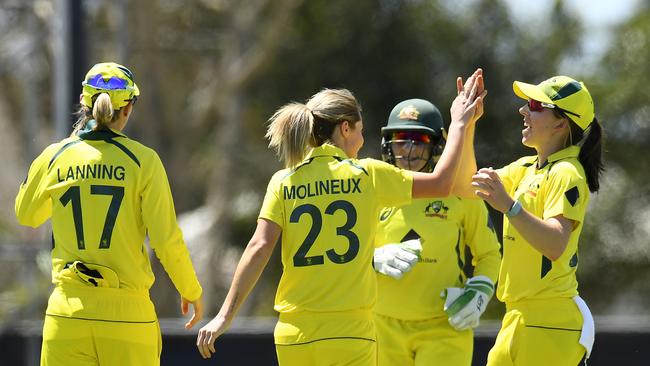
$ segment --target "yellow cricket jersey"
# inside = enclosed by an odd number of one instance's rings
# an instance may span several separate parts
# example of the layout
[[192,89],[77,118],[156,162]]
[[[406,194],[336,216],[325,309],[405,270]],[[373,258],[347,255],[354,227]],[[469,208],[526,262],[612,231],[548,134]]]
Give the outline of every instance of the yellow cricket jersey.
[[409,205],[393,208],[385,208],[380,214],[375,246],[379,247],[391,243],[397,243],[412,239],[421,238],[422,250],[419,262],[399,280],[378,273],[378,300],[374,310],[378,314],[404,320],[420,320],[446,316],[443,309],[444,300],[440,298],[441,291],[448,287],[462,287],[468,276],[484,275],[496,282],[500,259],[499,244],[483,200],[471,200],[454,197],[419,199],[415,200]]
[[270,181],[259,217],[273,221],[282,227],[282,254],[283,272],[277,291],[275,302],[275,310],[281,313],[350,311],[371,309],[376,299],[376,282],[372,264],[373,244],[377,223],[376,219],[381,208],[390,205],[401,205],[410,201],[412,189],[412,174],[384,162],[372,159],[349,159],[341,149],[329,144],[325,144],[312,150],[301,164],[290,170],[286,169],[276,173]]
[[578,159],[579,146],[572,146],[552,154],[544,166],[537,168],[537,156],[524,157],[499,170],[498,173],[508,193],[522,204],[523,208],[543,220],[560,215],[574,221],[574,229],[571,234],[565,251],[558,260],[552,261],[531,246],[509,222],[508,218],[504,216],[503,235],[503,259],[500,271],[497,293],[498,299],[508,303],[524,300],[577,296],[577,282],[575,274],[578,262],[578,239],[583,226],[584,217],[589,199],[589,192],[584,170]]
[[54,285],[66,284],[71,273],[67,268],[75,261],[107,267],[116,274],[118,283],[110,286],[139,291],[148,291],[154,281],[154,277],[145,245],[145,236],[148,235],[150,244],[181,295],[191,301],[200,297],[202,291],[177,222],[171,193],[165,170],[156,152],[114,130],[88,131],[49,146],[34,160],[16,198],[15,209],[20,224],[36,227],[52,218],[52,276]]

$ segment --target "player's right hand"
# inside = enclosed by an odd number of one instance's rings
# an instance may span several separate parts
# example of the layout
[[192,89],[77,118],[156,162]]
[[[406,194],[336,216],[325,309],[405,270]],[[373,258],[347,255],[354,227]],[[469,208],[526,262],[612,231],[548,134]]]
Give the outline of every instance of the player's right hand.
[[409,272],[419,259],[419,255],[422,249],[419,240],[409,240],[409,241],[397,244],[387,244],[375,249],[373,259],[373,266],[376,271],[395,279],[400,279],[404,273]]
[[469,278],[463,289],[454,287],[446,288],[441,294],[441,298],[445,299],[444,310],[447,314],[449,324],[458,331],[474,328],[479,325],[479,320],[492,296],[494,292],[494,285],[491,279],[482,275]]
[[207,324],[200,329],[197,338],[197,347],[199,352],[204,359],[210,358],[216,351],[214,345],[217,338],[226,331],[229,325],[225,318],[218,314]]
[[190,320],[185,324],[185,328],[188,329],[192,328],[202,317],[203,307],[202,302],[202,298],[200,297],[194,301],[190,301],[182,297],[181,298],[181,311],[183,315],[188,314],[189,310],[189,305],[191,304],[194,311]]

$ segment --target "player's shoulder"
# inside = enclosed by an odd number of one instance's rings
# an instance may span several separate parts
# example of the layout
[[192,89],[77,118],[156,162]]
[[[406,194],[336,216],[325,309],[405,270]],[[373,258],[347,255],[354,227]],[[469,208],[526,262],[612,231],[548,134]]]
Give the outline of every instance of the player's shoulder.
[[161,159],[158,153],[152,148],[136,140],[132,139],[127,136],[121,136],[115,138],[112,140],[124,146],[124,148],[121,148],[129,157],[135,161],[138,165],[143,166],[143,164],[150,165],[153,163],[162,163]]
[[277,171],[272,175],[270,180],[273,181],[281,181],[289,177],[294,171],[294,170],[289,168],[285,168]]
[[401,169],[391,164],[384,161],[372,158],[364,158],[362,159],[349,159],[351,164],[363,170],[366,175],[379,174],[391,174],[398,173],[402,174],[406,173],[411,174],[411,172],[406,170]]
[[113,139],[119,142],[131,149],[143,155],[158,156],[157,152],[152,148],[140,142],[127,136],[120,136]]
[[582,164],[576,159],[572,158],[570,159],[566,159],[560,160],[556,162],[551,166],[550,171],[552,173],[576,173],[582,170]]
[[536,163],[537,159],[537,155],[532,155],[530,156],[525,156],[518,159],[511,164],[512,166],[526,168]]
[[272,174],[268,184],[269,187],[278,186],[279,186],[283,183],[285,183],[290,180],[288,179],[295,173],[295,169],[285,168],[279,170]]
[[363,158],[361,159],[346,159],[351,162],[364,167],[371,167],[390,168],[388,167],[394,168],[394,166],[384,161],[372,158]]
[[51,161],[64,150],[68,147],[81,140],[76,136],[72,136],[63,139],[57,142],[51,144],[44,148],[43,150],[37,158],[37,160],[47,160],[46,163]]
[[573,158],[569,159],[564,159],[559,161],[555,163],[550,167],[549,176],[551,178],[569,178],[575,180],[585,179],[585,173],[583,168],[581,164],[577,159]]

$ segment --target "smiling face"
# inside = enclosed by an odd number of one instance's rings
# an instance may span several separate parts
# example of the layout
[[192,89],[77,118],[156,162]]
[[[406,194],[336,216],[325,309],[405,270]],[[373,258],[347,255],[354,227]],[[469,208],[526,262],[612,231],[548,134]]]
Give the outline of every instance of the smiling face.
[[531,111],[527,103],[518,110],[523,117],[524,128],[522,131],[522,144],[529,147],[534,148],[538,150],[543,147],[555,142],[558,137],[563,137],[560,135],[563,131],[562,118],[558,118],[551,109],[545,108],[539,111]]

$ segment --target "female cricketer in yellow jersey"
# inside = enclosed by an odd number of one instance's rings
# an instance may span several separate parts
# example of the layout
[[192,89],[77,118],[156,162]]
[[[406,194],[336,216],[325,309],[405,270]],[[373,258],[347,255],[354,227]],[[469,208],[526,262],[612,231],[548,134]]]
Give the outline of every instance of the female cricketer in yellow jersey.
[[594,337],[593,320],[586,304],[578,295],[576,273],[578,262],[578,241],[583,226],[590,191],[595,193],[599,187],[599,176],[603,168],[601,161],[601,127],[595,118],[593,101],[584,83],[565,76],[556,76],[535,85],[515,81],[513,87],[515,94],[528,102],[518,110],[523,116],[522,144],[536,150],[536,155],[522,158],[498,170],[482,169],[474,176],[472,185],[478,195],[496,209],[505,214],[503,233],[503,259],[500,271],[497,297],[505,302],[507,311],[495,344],[488,357],[488,365],[577,365],[583,357],[589,358]]
[[356,158],[363,143],[361,109],[355,97],[346,89],[326,89],[314,95],[306,104],[292,103],[280,108],[273,116],[267,133],[272,147],[276,148],[287,168],[278,172],[271,178],[259,217],[257,228],[242,256],[229,291],[219,313],[198,334],[197,347],[203,357],[208,358],[215,352],[214,342],[228,327],[240,306],[254,285],[267,262],[277,241],[281,236],[283,272],[275,299],[275,310],[280,313],[274,334],[279,365],[376,365],[376,337],[372,311],[376,296],[376,279],[372,268],[373,242],[379,212],[382,207],[406,204],[413,198],[447,196],[452,189],[467,126],[475,122],[475,113],[484,95],[481,70],[477,70],[467,81],[451,107],[452,120],[448,144],[433,173],[416,173],[403,170],[381,161]]
[[[499,245],[484,202],[479,199],[463,199],[453,196],[412,200],[412,204],[386,208],[381,212],[375,240],[374,265],[378,273],[378,299],[374,309],[378,343],[378,366],[436,365],[471,365],[473,350],[473,331],[492,296],[500,262]],[[397,104],[390,113],[386,127],[382,128],[382,155],[385,161],[404,169],[423,172],[432,171],[444,146],[446,135],[441,114],[432,103],[421,99],[409,99]],[[413,245],[413,240],[419,240],[421,246]],[[446,294],[447,301],[439,296]]]
[[41,365],[156,365],[160,364],[161,338],[157,317],[148,293],[154,278],[145,244],[145,235],[182,297],[182,312],[187,314],[190,303],[194,308],[193,318],[185,325],[191,328],[201,317],[201,289],[175,217],[174,206],[165,171],[157,153],[121,133],[127,123],[139,92],[130,70],[121,65],[109,62],[94,65],[84,78],[78,124],[71,136],[46,148],[34,161],[16,199],[16,215],[21,224],[36,227],[52,218],[52,279],[55,286],[49,300],[44,324]]

